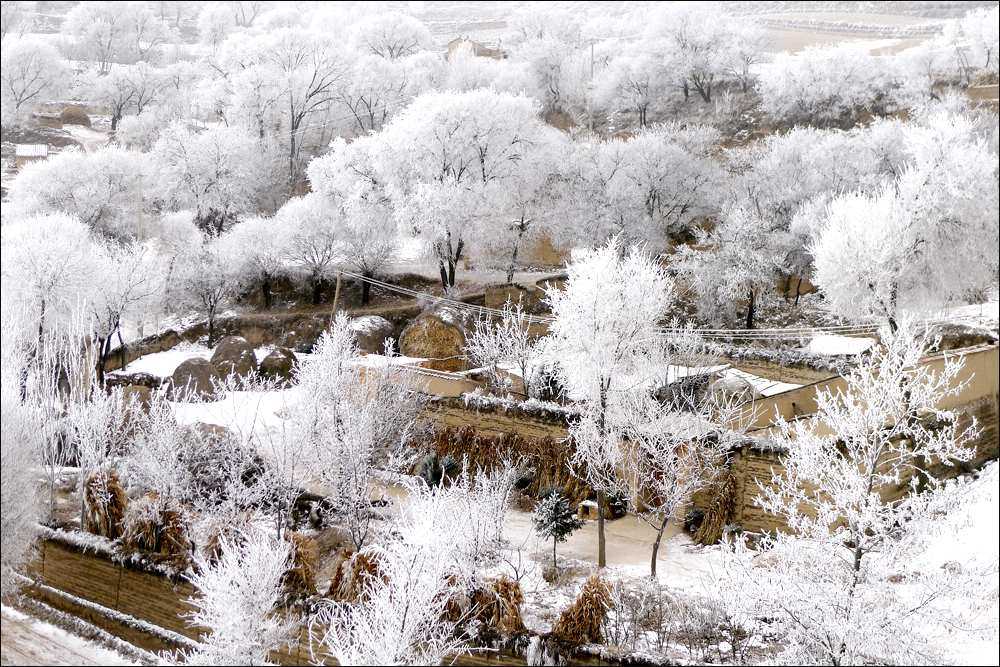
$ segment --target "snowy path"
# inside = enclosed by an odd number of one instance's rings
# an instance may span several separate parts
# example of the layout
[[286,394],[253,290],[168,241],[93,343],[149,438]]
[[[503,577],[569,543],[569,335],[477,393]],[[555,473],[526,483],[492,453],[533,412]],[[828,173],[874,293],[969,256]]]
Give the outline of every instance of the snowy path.
[[5,605],[2,609],[2,631],[0,635],[0,665],[125,665],[135,664],[115,653],[48,623],[35,619]]
[[63,129],[72,137],[80,143],[86,153],[94,152],[94,151],[107,144],[109,138],[107,133],[96,130],[81,125],[67,124]]
[[[658,553],[658,579],[671,587],[692,590],[701,590],[705,584],[713,580],[719,559],[717,549],[705,548],[695,545],[679,526],[669,526]],[[635,517],[630,515],[607,523],[607,566],[630,576],[644,576],[648,574],[652,545],[655,539],[655,530]],[[531,514],[510,509],[504,527],[504,535],[512,547],[522,546],[540,562],[547,563],[551,553],[551,541],[539,539],[533,529]],[[558,545],[559,559],[570,559],[596,565],[597,547],[597,521],[587,521],[583,527],[571,535],[567,541]]]

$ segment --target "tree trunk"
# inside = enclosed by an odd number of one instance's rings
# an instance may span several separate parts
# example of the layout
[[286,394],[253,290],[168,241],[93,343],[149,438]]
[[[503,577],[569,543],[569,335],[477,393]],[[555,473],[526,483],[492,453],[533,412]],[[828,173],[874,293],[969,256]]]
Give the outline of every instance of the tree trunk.
[[314,278],[312,281],[312,297],[311,297],[313,305],[318,305],[321,303],[322,281],[320,278]]
[[512,283],[521,242],[526,230],[525,227],[524,217],[523,213],[521,219],[517,228],[518,232],[513,243],[511,256],[506,275],[506,284],[510,285]]
[[441,281],[442,287],[446,292],[449,286],[448,281],[448,274],[445,265],[444,260],[439,258],[439,270]]
[[607,506],[607,499],[604,491],[599,491],[597,495],[598,511],[598,565],[600,569],[606,567],[606,544],[605,521],[605,509]]
[[690,87],[686,79],[683,83],[682,89],[685,101],[689,101],[690,91]]
[[557,559],[556,548],[557,542],[556,538],[553,538],[553,548],[552,552],[553,558],[553,570],[557,572]]
[[798,306],[801,294],[801,290],[802,278],[801,276],[797,279],[795,296],[794,303],[795,306]]
[[[367,306],[370,302],[370,294],[371,284],[367,280],[363,280],[361,286],[362,293],[362,297],[361,302],[363,306]],[[363,273],[363,278],[371,278],[372,276],[368,273]]]
[[210,314],[207,321],[208,327],[208,335],[207,346],[210,348],[214,347],[215,341],[215,321],[214,314]]
[[269,276],[264,276],[261,287],[264,306],[266,310],[270,310],[272,306],[273,300],[271,286],[271,281]]
[[658,552],[662,538],[668,523],[670,517],[665,517],[662,522],[659,528],[655,539],[652,548],[650,567],[650,571],[651,577],[655,579],[657,574],[657,564]]
[[120,369],[125,370],[127,366],[127,347],[124,342],[120,327],[117,332],[117,336],[119,341],[120,347]]
[[755,307],[755,299],[756,297],[754,288],[750,288],[748,291],[748,303],[745,324],[745,329],[754,329]]

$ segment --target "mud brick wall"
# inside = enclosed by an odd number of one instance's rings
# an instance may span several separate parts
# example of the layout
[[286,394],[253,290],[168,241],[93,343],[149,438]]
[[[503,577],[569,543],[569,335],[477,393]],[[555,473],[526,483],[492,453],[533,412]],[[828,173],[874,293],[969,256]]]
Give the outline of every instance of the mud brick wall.
[[527,439],[538,439],[551,438],[555,440],[564,440],[568,435],[568,428],[565,421],[533,417],[518,411],[505,411],[501,409],[479,409],[465,405],[462,399],[431,402],[424,415],[436,429],[451,427],[458,428],[469,424],[484,435],[495,436],[510,433],[516,434]]
[[[193,609],[185,600],[195,592],[188,582],[174,581],[156,572],[148,572],[139,567],[115,563],[105,554],[86,551],[75,545],[50,538],[40,540],[38,556],[29,571],[33,578],[53,591],[37,585],[26,587],[26,593],[55,608],[77,616],[140,648],[157,653],[177,651],[186,647],[186,642],[170,640],[170,633],[150,632],[87,605],[90,602],[194,640],[201,632],[186,625],[182,616]],[[271,662],[282,665],[308,665],[320,660],[320,664],[335,665],[335,661],[331,656],[311,655],[309,629],[303,626],[296,641],[289,646],[271,653]],[[480,653],[460,655],[451,664],[463,666],[492,665],[527,665],[525,658],[506,651],[485,651]],[[571,656],[569,665],[600,665],[619,664],[588,655]],[[632,661],[628,664],[643,666],[642,661]],[[320,630],[315,628],[313,639]]]

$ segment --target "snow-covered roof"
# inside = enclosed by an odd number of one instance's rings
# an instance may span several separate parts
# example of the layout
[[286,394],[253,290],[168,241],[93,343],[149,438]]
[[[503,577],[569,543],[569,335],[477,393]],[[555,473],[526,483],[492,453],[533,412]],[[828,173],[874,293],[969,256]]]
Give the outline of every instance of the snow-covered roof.
[[15,157],[47,157],[48,153],[48,144],[17,144],[15,148]]

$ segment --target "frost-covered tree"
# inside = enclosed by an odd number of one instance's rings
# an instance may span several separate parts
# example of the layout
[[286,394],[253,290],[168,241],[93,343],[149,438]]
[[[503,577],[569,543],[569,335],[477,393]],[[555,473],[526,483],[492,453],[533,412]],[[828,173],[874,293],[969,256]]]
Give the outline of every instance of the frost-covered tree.
[[454,286],[457,266],[478,238],[491,235],[498,225],[507,223],[509,213],[505,199],[518,180],[532,176],[528,168],[534,164],[531,158],[544,128],[539,118],[537,105],[529,98],[486,90],[478,90],[465,93],[430,93],[420,96],[379,134],[381,146],[375,159],[396,204],[399,217],[430,242],[438,262],[442,284],[446,289]]
[[582,73],[583,68],[589,72],[590,56],[589,49],[584,49],[585,44],[581,32],[581,22],[578,16],[562,8],[532,6],[522,8],[511,16],[509,24],[514,33],[510,39],[512,59],[527,63],[534,77],[541,96],[543,108],[546,112],[561,112],[574,110],[585,97]]
[[842,665],[936,661],[938,641],[932,638],[981,583],[981,571],[922,566],[921,558],[943,517],[956,500],[926,468],[929,464],[951,466],[970,459],[974,452],[968,445],[977,427],[960,424],[957,414],[939,407],[964,389],[962,357],[946,357],[941,364],[922,363],[929,341],[905,324],[896,331],[882,330],[882,345],[845,376],[844,390],[818,390],[816,414],[791,423],[779,420],[778,444],[783,466],[761,490],[758,505],[785,522],[789,529],[766,535],[760,547],[772,564],[762,567],[743,541],[736,542],[727,567],[729,583],[764,605],[769,631],[777,633],[782,659],[805,664],[822,663]]
[[466,515],[460,512],[469,505],[454,503],[454,495],[448,488],[419,486],[411,490],[412,496],[395,526],[396,536],[379,545],[371,547],[366,551],[377,564],[380,575],[367,580],[359,603],[331,603],[324,606],[313,621],[326,627],[321,640],[323,649],[335,657],[340,664],[380,664],[384,665],[441,664],[447,656],[461,652],[463,644],[446,612],[449,601],[465,592],[469,565],[463,527],[466,523]]
[[621,489],[618,472],[624,458],[621,442],[623,434],[612,422],[612,412],[625,393],[649,381],[652,357],[657,349],[657,324],[665,316],[674,299],[673,283],[662,268],[640,248],[626,246],[616,237],[599,249],[576,254],[568,269],[568,278],[564,289],[554,288],[547,293],[553,316],[547,346],[558,362],[557,371],[571,398],[582,401],[586,409],[583,417],[570,428],[575,447],[574,461],[598,495],[599,567],[606,564],[604,522],[608,493]]
[[725,44],[723,51],[723,60],[727,73],[739,82],[742,92],[746,93],[750,88],[754,78],[754,66],[763,63],[767,49],[767,35],[760,25],[751,21],[738,20],[729,22],[728,26],[731,30],[731,38]]
[[140,114],[156,101],[163,88],[160,71],[144,62],[140,62],[133,65],[117,66],[107,73],[90,77],[87,83],[88,97],[108,109],[111,117],[111,131],[115,132],[123,118],[130,113]]
[[15,589],[14,575],[25,560],[34,538],[34,528],[39,509],[36,501],[37,491],[37,467],[42,461],[42,451],[49,426],[33,392],[30,401],[26,394],[24,373],[31,359],[30,349],[35,341],[24,339],[27,333],[13,315],[17,312],[4,302],[2,326],[2,347],[0,351],[0,412],[4,424],[0,438],[0,535],[0,591],[5,596]]
[[528,63],[494,59],[476,56],[471,46],[460,46],[449,53],[446,67],[443,73],[443,84],[439,87],[446,90],[463,91],[491,87],[498,91],[536,96],[536,84]]
[[149,202],[146,186],[147,156],[111,146],[89,153],[68,149],[46,160],[29,165],[21,170],[11,186],[11,202],[39,214],[61,213],[74,217],[98,234],[121,240],[129,240],[141,236],[141,228]]
[[371,538],[375,514],[371,504],[376,468],[395,469],[406,446],[413,434],[420,404],[405,377],[386,363],[366,363],[363,368],[347,315],[340,315],[318,341],[311,358],[302,365],[297,376],[299,391],[308,398],[290,409],[290,426],[311,449],[308,463],[347,529],[356,549],[360,550]]
[[680,519],[696,493],[709,487],[721,474],[730,447],[739,406],[716,393],[708,392],[703,397],[681,385],[672,392],[672,400],[665,405],[646,394],[633,393],[624,402],[617,419],[623,421],[629,451],[623,472],[630,490],[630,505],[638,517],[656,531],[651,553],[650,574],[655,578],[657,574],[657,562],[663,536],[670,522]]
[[0,244],[3,250],[2,276],[4,288],[4,308],[19,314],[15,320],[39,339],[60,330],[70,321],[92,292],[95,277],[93,261],[94,244],[86,227],[76,219],[63,214],[36,215],[4,222],[0,230]]
[[167,290],[168,297],[178,306],[185,306],[193,309],[206,318],[208,333],[208,346],[214,346],[216,339],[215,323],[221,309],[237,296],[239,285],[232,258],[226,254],[225,247],[220,241],[208,239],[187,250],[177,258]]
[[572,533],[583,526],[583,522],[577,517],[577,513],[568,500],[558,489],[554,489],[541,496],[532,516],[532,521],[536,532],[541,536],[552,539],[552,563],[553,569],[557,569],[557,544],[567,540]]
[[282,237],[281,245],[283,257],[288,267],[306,279],[312,290],[312,303],[317,306],[321,300],[323,286],[334,273],[337,264],[344,255],[341,231],[343,225],[336,219],[344,214],[321,194],[313,193],[290,199],[275,215],[274,219]]
[[289,640],[293,628],[276,610],[284,590],[283,578],[291,563],[291,543],[260,528],[249,527],[230,537],[224,535],[219,538],[220,556],[213,561],[204,555],[196,555],[196,566],[190,580],[198,594],[188,600],[195,609],[187,619],[192,626],[209,630],[194,649],[181,656],[186,664],[207,665],[269,665],[269,653]]
[[294,193],[299,184],[303,168],[303,148],[309,137],[316,129],[312,124],[324,118],[336,102],[349,71],[350,59],[342,44],[329,34],[298,28],[282,28],[252,37],[237,35],[230,38],[220,49],[229,53],[221,66],[230,76],[233,99],[248,109],[262,132],[272,119],[277,138],[286,152],[288,193]]
[[129,64],[141,60],[154,60],[169,35],[168,27],[143,3],[122,3],[99,1],[80,2],[67,13],[62,25],[62,33],[68,37],[70,49],[78,59],[95,63],[100,73],[105,74],[113,70],[113,64]]
[[65,65],[57,50],[50,43],[34,38],[23,37],[5,40],[0,51],[0,99],[3,111],[3,126],[12,124],[29,113],[36,104],[55,98],[65,85],[68,76]]
[[698,233],[699,244],[694,248],[687,246],[680,249],[678,267],[696,291],[699,314],[709,322],[733,323],[739,304],[744,305],[742,324],[747,329],[754,329],[758,303],[776,284],[784,261],[794,244],[788,233],[781,229],[780,224],[761,217],[751,210],[737,208],[724,211],[722,218],[712,230]]
[[220,127],[199,132],[189,130],[179,123],[164,131],[153,148],[152,155],[158,167],[158,182],[163,192],[164,199],[172,209],[193,209],[196,213],[195,222],[207,232],[217,236],[234,224],[241,215],[256,212],[262,192],[268,185],[268,167],[262,146],[257,140],[239,128]]
[[711,212],[714,204],[710,194],[721,178],[721,170],[710,156],[719,134],[710,128],[700,126],[686,127],[679,124],[665,124],[646,128],[630,138],[605,141],[589,141],[577,145],[578,155],[569,169],[559,203],[578,223],[578,233],[586,243],[604,242],[608,237],[621,234],[631,241],[647,241],[658,247],[664,245],[667,239],[684,239],[696,219]]
[[[386,181],[376,169],[373,160],[373,151],[377,149],[377,140],[368,136],[348,143],[341,139],[334,141],[328,154],[311,162],[307,171],[314,191],[325,196],[341,213],[331,218],[330,223],[341,225],[336,231],[343,245],[344,261],[365,278],[372,278],[394,257],[398,244],[398,230],[394,207],[386,188]],[[362,282],[362,305],[369,303],[370,283]]]
[[246,288],[259,288],[264,308],[269,310],[273,304],[272,286],[274,282],[285,270],[281,243],[283,239],[280,231],[276,230],[274,219],[257,216],[249,218],[236,225],[221,237],[219,242],[226,248],[225,252],[235,263],[235,268],[240,284]]
[[125,345],[121,331],[128,318],[140,319],[145,312],[159,296],[163,288],[157,265],[149,248],[139,243],[124,244],[106,240],[97,245],[94,254],[94,274],[100,282],[100,289],[93,292],[89,299],[97,348],[96,361],[96,376],[98,385],[104,385],[104,369],[112,348],[114,338],[117,334],[119,344]]
[[998,54],[1000,54],[1000,28],[996,27],[998,16],[997,8],[980,7],[972,10],[960,19],[947,22],[940,40],[946,51],[950,53],[957,69],[966,85],[971,83],[976,72],[996,73],[998,69]]
[[732,37],[727,19],[716,10],[702,5],[660,5],[648,22],[645,37],[648,42],[658,42],[668,64],[680,74],[685,98],[692,87],[706,103],[711,102],[713,87],[717,79],[723,75],[726,67],[726,51]]
[[858,319],[875,317],[893,321],[904,311],[928,311],[984,294],[996,284],[998,273],[998,215],[997,156],[977,134],[968,116],[938,112],[912,126],[906,134],[908,161],[896,180],[871,193],[857,192],[843,194],[830,202],[811,249],[816,264],[815,279],[835,313]]
[[4,0],[0,5],[0,39],[5,40],[22,36],[28,30],[32,24],[32,20],[28,17],[24,3],[16,0]]
[[494,375],[494,381],[499,387],[506,378],[501,369],[513,370],[522,378],[524,398],[534,398],[537,392],[535,378],[545,354],[543,347],[531,330],[531,319],[520,302],[512,304],[509,300],[503,307],[499,318],[485,317],[478,319],[466,339],[465,352],[473,363],[478,366],[491,369]]
[[209,47],[214,54],[227,37],[237,26],[232,11],[222,3],[205,3],[199,12],[197,22],[199,42]]
[[389,60],[397,60],[433,48],[433,40],[429,30],[422,22],[415,18],[398,12],[385,12],[366,17],[351,26],[351,34],[350,41],[353,48]]
[[761,97],[763,110],[776,118],[792,121],[800,120],[815,125],[834,125],[855,119],[861,114],[885,115],[908,107],[919,98],[917,82],[908,73],[901,60],[892,56],[876,56],[849,46],[808,48],[797,54],[780,53],[771,62],[761,68],[757,83],[757,90]]

